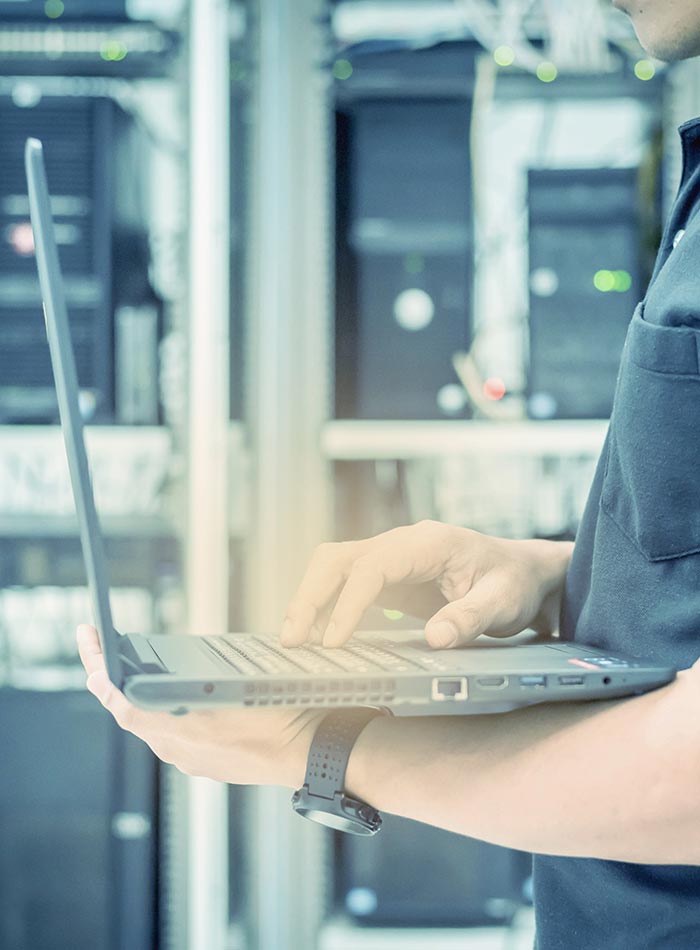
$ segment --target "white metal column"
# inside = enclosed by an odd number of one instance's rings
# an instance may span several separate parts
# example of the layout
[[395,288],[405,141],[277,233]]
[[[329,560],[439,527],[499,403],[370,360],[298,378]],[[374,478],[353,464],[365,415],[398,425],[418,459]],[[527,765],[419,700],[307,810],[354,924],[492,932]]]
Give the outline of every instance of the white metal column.
[[[248,615],[251,627],[279,631],[285,605],[298,582],[313,548],[329,531],[329,471],[320,451],[320,432],[329,415],[331,334],[330,265],[332,250],[329,167],[330,130],[323,16],[327,11],[324,0],[257,0],[256,46],[257,58],[251,193],[248,400],[255,478],[249,557]],[[259,950],[313,950],[322,904],[325,834],[292,814],[289,793],[271,789],[257,790],[250,840],[250,947]]]
[[[227,438],[229,407],[229,72],[228,5],[226,0],[191,0],[190,31],[190,256],[188,478],[186,569],[189,631],[196,634],[224,633],[228,626],[228,501]],[[228,809],[227,786],[196,777],[188,782],[187,950],[225,950],[228,927]]]

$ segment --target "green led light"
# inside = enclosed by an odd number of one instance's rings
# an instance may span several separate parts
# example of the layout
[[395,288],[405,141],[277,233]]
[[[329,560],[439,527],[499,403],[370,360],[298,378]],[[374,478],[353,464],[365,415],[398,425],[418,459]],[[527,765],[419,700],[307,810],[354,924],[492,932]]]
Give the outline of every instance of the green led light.
[[614,290],[617,292],[624,293],[630,290],[632,286],[632,278],[629,272],[622,270],[617,270],[613,272],[614,284]]
[[616,280],[615,279],[615,274],[609,270],[598,270],[594,276],[593,281],[594,285],[598,291],[605,293],[609,292],[615,289]]
[[546,83],[552,82],[557,78],[558,72],[557,67],[552,62],[544,61],[538,65],[536,73],[539,80]]
[[332,71],[334,78],[341,80],[346,80],[352,75],[353,71],[352,64],[346,59],[340,59],[335,61]]
[[499,66],[506,67],[512,65],[515,60],[515,53],[513,49],[506,45],[499,45],[494,51],[493,56],[495,61]]
[[406,255],[404,259],[404,269],[407,274],[415,275],[423,272],[424,270],[425,264],[423,256],[417,253],[413,252]]
[[384,609],[383,614],[385,618],[391,621],[397,621],[401,620],[404,616],[403,612],[396,610],[388,609]]
[[647,59],[638,60],[634,67],[635,76],[642,81],[649,81],[656,75],[656,69],[653,62]]
[[64,13],[65,7],[62,0],[46,0],[44,7],[46,16],[52,19],[57,19]]
[[100,55],[103,60],[111,62],[121,61],[126,57],[128,50],[125,44],[118,40],[112,40],[102,42],[100,49]]

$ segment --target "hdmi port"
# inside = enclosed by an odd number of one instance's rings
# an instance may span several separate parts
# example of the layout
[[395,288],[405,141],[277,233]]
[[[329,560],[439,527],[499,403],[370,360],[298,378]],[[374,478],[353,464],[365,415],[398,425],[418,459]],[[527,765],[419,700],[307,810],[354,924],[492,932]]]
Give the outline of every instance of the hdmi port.
[[486,677],[477,677],[476,682],[477,686],[488,689],[501,689],[507,686],[509,680],[504,676],[488,676]]

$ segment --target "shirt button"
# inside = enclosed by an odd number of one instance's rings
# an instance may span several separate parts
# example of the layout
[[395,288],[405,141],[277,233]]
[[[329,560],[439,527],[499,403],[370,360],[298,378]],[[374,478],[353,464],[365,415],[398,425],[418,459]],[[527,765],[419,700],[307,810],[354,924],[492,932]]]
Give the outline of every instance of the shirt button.
[[679,229],[675,234],[673,240],[673,250],[677,247],[683,237],[685,233],[685,229]]

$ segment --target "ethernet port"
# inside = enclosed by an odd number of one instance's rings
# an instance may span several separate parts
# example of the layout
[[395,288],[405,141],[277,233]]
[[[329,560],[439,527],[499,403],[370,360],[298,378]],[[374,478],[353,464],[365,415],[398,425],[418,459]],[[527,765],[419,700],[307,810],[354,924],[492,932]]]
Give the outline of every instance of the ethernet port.
[[468,697],[467,677],[447,677],[445,678],[434,678],[432,682],[432,699],[438,701],[466,701]]

